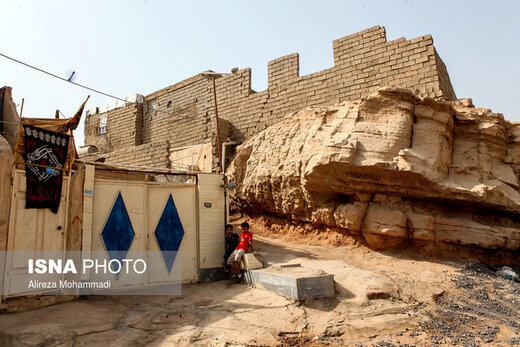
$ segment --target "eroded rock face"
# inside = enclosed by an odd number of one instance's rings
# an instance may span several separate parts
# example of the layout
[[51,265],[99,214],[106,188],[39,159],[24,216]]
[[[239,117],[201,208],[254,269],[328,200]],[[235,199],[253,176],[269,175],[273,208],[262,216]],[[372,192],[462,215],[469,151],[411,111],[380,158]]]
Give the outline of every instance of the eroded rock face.
[[307,108],[266,129],[240,146],[226,175],[237,184],[233,202],[240,208],[250,208],[257,212],[268,212],[319,225],[346,229],[353,233],[361,232],[366,241],[374,248],[394,247],[409,239],[431,242],[445,242],[491,249],[520,250],[520,244],[520,124],[503,120],[503,116],[486,109],[474,107],[469,99],[450,102],[418,98],[406,90],[383,88],[375,94],[357,101],[326,107]]

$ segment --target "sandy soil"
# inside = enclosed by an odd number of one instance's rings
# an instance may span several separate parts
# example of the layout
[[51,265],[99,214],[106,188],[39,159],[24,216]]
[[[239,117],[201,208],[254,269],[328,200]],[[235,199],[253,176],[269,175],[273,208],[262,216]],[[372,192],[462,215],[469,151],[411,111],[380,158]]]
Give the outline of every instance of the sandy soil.
[[251,288],[231,280],[184,286],[182,297],[139,296],[86,297],[70,302],[22,313],[0,315],[0,345],[142,345],[146,344],[159,346],[196,345],[228,346],[239,345],[349,345],[370,346],[415,345],[520,345],[520,284],[497,276],[494,267],[475,263],[459,263],[427,260],[418,256],[373,251],[355,244],[337,247],[327,247],[284,241],[264,236],[258,231],[255,236],[256,247],[267,266],[279,262],[299,263],[305,267],[324,270],[335,275],[336,298],[297,302],[260,289]]

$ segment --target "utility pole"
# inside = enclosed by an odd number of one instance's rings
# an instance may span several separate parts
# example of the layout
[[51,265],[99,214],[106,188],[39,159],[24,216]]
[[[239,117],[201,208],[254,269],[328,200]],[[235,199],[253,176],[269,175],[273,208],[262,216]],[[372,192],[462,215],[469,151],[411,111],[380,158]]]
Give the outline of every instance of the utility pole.
[[216,78],[213,74],[211,77],[213,84],[214,105],[215,111],[216,124],[217,136],[217,146],[218,152],[217,150],[219,161],[219,168],[221,173],[223,172],[222,153],[221,155],[222,148],[220,147],[222,147],[219,123],[218,110],[217,103],[216,88],[216,84],[215,82]]

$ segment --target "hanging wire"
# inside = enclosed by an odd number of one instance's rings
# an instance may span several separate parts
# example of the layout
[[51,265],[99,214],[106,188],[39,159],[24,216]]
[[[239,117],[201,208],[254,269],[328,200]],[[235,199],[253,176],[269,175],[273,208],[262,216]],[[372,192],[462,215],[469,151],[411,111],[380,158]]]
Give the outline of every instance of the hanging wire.
[[118,97],[101,91],[81,84],[71,81],[67,79],[54,74],[45,70],[41,69],[29,64],[16,59],[6,55],[0,52],[0,56],[10,60],[28,67],[35,70],[51,76],[55,78],[59,79],[65,82],[70,83],[85,89],[92,91],[96,93],[116,99],[122,101],[126,103],[133,103]]
[[70,117],[66,117],[59,109],[58,111],[60,115],[61,113],[61,116],[65,119],[70,119]]
[[[35,70],[66,82],[94,92],[123,102],[125,103],[125,106],[131,104],[137,104],[136,102],[132,102],[124,99],[101,91],[81,84],[62,77],[32,65],[6,55],[0,52],[0,56]],[[168,112],[163,110],[155,110],[155,112],[170,115],[172,114],[172,111]],[[185,87],[190,84],[194,83],[196,81],[192,81],[186,85],[181,86],[173,90],[181,89]],[[213,75],[225,75],[227,74],[215,73],[211,73]],[[209,73],[202,73],[202,75],[208,76]]]

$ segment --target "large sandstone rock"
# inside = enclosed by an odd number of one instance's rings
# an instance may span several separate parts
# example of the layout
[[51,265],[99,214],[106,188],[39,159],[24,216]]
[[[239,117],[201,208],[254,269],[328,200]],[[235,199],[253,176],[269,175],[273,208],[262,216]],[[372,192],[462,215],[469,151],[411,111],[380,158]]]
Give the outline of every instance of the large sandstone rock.
[[383,88],[373,95],[359,100],[326,107],[312,107],[288,116],[282,121],[266,129],[240,146],[227,174],[229,179],[237,183],[233,202],[240,208],[280,215],[314,224],[347,229],[353,233],[361,232],[367,242],[377,249],[400,245],[409,239],[430,242],[445,242],[482,248],[520,250],[520,184],[520,124],[503,120],[503,116],[486,109],[474,107],[469,99],[452,102],[418,98],[406,90]]

